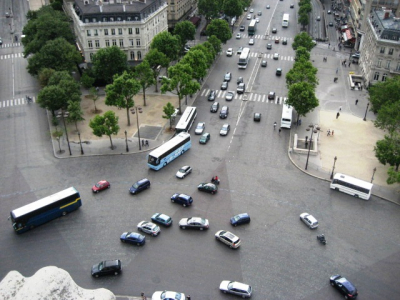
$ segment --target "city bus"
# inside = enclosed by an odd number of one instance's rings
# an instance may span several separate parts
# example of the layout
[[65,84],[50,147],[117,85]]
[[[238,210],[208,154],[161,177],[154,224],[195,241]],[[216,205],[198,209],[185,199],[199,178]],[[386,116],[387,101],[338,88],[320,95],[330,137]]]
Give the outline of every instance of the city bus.
[[281,127],[286,128],[291,128],[292,120],[292,114],[293,110],[292,106],[286,104],[286,101],[284,101],[283,106],[281,122]]
[[248,35],[251,36],[255,34],[257,27],[257,23],[255,19],[251,20],[251,21],[248,27]]
[[330,185],[330,188],[341,192],[349,194],[357,198],[361,198],[365,200],[369,200],[373,184],[356,178],[352,177],[339,173],[336,173]]
[[238,65],[239,69],[246,69],[250,59],[250,48],[245,48],[241,51],[243,52],[240,54]]
[[178,157],[190,149],[191,145],[191,138],[189,133],[185,132],[181,132],[170,140],[165,143],[156,149],[149,153],[148,158],[148,165],[151,169],[158,170],[165,166]]
[[36,201],[11,211],[10,216],[11,222],[14,229],[18,234],[25,232],[38,226],[62,216],[65,216],[66,214],[78,209],[82,204],[80,194],[73,186],[69,188],[52,195]]
[[179,121],[175,128],[175,132],[177,133],[184,132],[188,132],[192,126],[195,119],[196,119],[197,115],[197,111],[196,107],[190,107],[190,106],[186,108]]
[[283,27],[287,28],[289,25],[289,14],[284,14],[283,17],[282,23],[282,27]]

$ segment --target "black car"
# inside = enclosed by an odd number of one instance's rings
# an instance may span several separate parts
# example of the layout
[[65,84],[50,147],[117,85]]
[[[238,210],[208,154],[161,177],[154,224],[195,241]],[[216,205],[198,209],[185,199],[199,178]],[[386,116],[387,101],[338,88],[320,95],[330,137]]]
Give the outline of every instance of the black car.
[[237,215],[236,215],[231,218],[230,221],[231,225],[236,226],[238,225],[250,223],[251,220],[249,214],[247,213],[242,213]]
[[229,114],[229,110],[228,106],[223,106],[221,109],[220,114],[220,118],[223,119],[227,118],[228,114]]
[[243,25],[240,26],[240,31],[245,31],[245,26]]
[[201,191],[206,192],[212,194],[213,194],[217,193],[218,189],[217,185],[216,185],[212,183],[202,183],[198,185],[198,190]]
[[330,284],[341,292],[345,297],[345,299],[356,299],[358,294],[357,290],[353,284],[345,278],[340,275],[334,275],[330,277]]
[[271,91],[268,95],[268,99],[270,100],[274,100],[275,98],[275,92],[273,92]]
[[211,90],[208,96],[208,101],[214,101],[216,97],[216,92],[213,90]]
[[121,261],[119,260],[111,260],[107,261],[103,261],[98,264],[94,265],[93,266],[91,272],[92,276],[97,277],[105,275],[117,275],[121,273],[122,269]]
[[217,112],[219,108],[219,103],[217,102],[215,102],[211,105],[210,112],[214,112],[213,113]]
[[254,113],[254,121],[258,121],[258,123],[261,119],[261,113]]

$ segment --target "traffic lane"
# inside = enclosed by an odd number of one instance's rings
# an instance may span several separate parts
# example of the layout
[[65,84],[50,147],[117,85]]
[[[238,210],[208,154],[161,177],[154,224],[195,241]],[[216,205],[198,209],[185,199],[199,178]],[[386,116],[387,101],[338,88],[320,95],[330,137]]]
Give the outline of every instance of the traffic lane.
[[[14,99],[14,81],[15,71],[13,65],[14,65],[12,61],[16,59],[10,57],[14,55],[10,50],[10,48],[0,48],[0,56],[5,56],[5,58],[1,60],[1,67],[2,71],[0,75],[1,82],[0,85],[0,101],[9,100]],[[3,45],[7,42],[3,40]],[[3,106],[1,109],[2,110],[6,109]]]

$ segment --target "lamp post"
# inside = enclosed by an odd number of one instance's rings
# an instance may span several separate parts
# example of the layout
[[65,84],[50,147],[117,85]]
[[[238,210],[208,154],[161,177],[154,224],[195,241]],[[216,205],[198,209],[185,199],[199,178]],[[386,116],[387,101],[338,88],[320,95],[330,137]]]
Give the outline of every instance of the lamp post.
[[376,171],[376,166],[373,170],[373,174],[371,179],[371,183],[372,183],[374,179],[374,175]]
[[309,158],[311,147],[311,146],[313,142],[312,137],[313,137],[313,133],[318,133],[316,132],[320,131],[320,127],[313,124],[310,124],[308,129],[307,127],[306,131],[307,131],[311,130],[311,136],[309,140],[309,145],[307,157],[306,163],[305,170],[307,170]]
[[139,149],[141,152],[142,148],[141,148],[140,133],[139,123],[138,114],[138,109],[140,113],[141,111],[141,107],[139,107],[135,106],[133,111],[131,112],[134,113],[136,112],[137,122],[138,133]]
[[68,112],[65,112],[65,114],[63,109],[61,109],[61,114],[60,116],[60,112],[57,117],[61,117],[63,122],[64,128],[64,129],[66,136],[68,147],[70,155],[72,155],[69,139],[67,130],[65,122],[65,117],[68,116]]
[[369,101],[366,108],[364,119],[363,117],[364,122],[365,121],[366,121],[367,112],[369,107]]
[[127,139],[127,132],[125,129],[125,133],[126,147],[126,152],[129,152],[128,144]]
[[331,179],[333,179],[334,174],[335,164],[337,159],[336,155],[334,158],[334,162],[332,172],[330,178]]
[[81,140],[80,132],[78,131],[79,142],[80,142],[81,155],[84,155],[84,153]]

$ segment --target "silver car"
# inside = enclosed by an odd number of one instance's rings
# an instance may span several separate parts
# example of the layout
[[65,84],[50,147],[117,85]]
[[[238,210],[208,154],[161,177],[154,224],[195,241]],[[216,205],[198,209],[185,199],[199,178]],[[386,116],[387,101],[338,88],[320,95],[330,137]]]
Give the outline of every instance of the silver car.
[[232,233],[228,231],[221,230],[217,232],[216,231],[215,238],[218,240],[229,246],[231,248],[233,248],[238,249],[241,244],[240,238]]
[[233,100],[235,93],[232,91],[228,91],[226,94],[225,98],[228,102],[229,101]]
[[205,123],[203,122],[199,122],[195,130],[195,134],[198,135],[202,134],[205,128]]
[[182,218],[179,223],[180,228],[182,229],[186,229],[186,228],[203,230],[209,228],[209,223],[208,219],[206,219],[198,217],[191,217],[189,218]]
[[304,213],[300,214],[300,220],[304,222],[310,229],[314,229],[318,227],[318,221],[311,215],[307,213]]
[[230,125],[228,124],[224,124],[221,129],[220,131],[220,135],[222,136],[226,136],[229,133],[230,129]]
[[184,166],[180,168],[176,174],[176,177],[182,179],[186,177],[187,175],[191,173],[192,169],[190,166]]
[[229,293],[235,295],[240,296],[243,298],[250,298],[252,294],[252,287],[249,285],[242,283],[234,281],[222,281],[220,285],[220,291],[224,293]]
[[157,236],[160,232],[160,227],[157,225],[151,222],[141,221],[137,226],[138,230],[154,236]]

